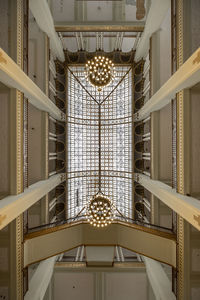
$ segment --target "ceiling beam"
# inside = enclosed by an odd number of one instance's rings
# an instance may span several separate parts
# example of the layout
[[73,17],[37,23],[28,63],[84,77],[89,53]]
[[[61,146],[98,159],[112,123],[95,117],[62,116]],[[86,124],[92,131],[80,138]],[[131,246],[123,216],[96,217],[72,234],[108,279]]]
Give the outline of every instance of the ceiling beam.
[[63,22],[55,23],[55,30],[59,32],[141,32],[144,30],[145,22],[127,22],[123,21],[119,22],[107,21],[105,25],[105,22],[92,22],[86,21],[88,22],[76,22],[78,23],[70,22]]
[[180,193],[176,192],[176,190],[171,188],[170,186],[160,181],[151,179],[147,176],[143,174],[139,173],[135,173],[134,176],[135,181],[141,185],[151,193],[154,195],[161,201],[175,212],[182,217],[193,226],[198,230],[200,230],[200,204],[199,199],[196,199],[190,196],[180,194]]
[[15,61],[11,59],[4,50],[0,48],[0,81],[8,87],[17,89],[23,93],[27,97],[29,102],[39,110],[48,112],[51,116],[57,120],[61,121],[65,121],[65,115],[47,96],[23,71],[15,62]]
[[45,180],[41,180],[31,185],[27,188],[24,191],[24,192],[17,195],[10,195],[0,200],[0,230],[2,229],[24,212],[43,197],[53,189],[64,181],[65,181],[66,177],[65,173],[59,173]]
[[114,263],[112,268],[110,267],[88,267],[85,262],[64,262],[60,261],[62,262],[56,262],[54,269],[55,271],[64,272],[112,272],[146,272],[145,265],[143,262],[126,262],[124,263],[120,262],[116,262]]
[[[77,36],[73,34],[63,34],[62,37],[65,38],[74,38]],[[84,36],[82,37],[87,38],[96,38],[96,35],[94,34],[84,34]],[[124,36],[122,37],[127,38],[137,38],[137,35],[136,34],[128,35],[124,34]],[[108,34],[103,36],[105,37],[103,38],[108,38],[113,37],[111,38],[116,38],[116,34]]]
[[140,121],[148,117],[150,113],[161,109],[170,103],[171,103],[171,99],[175,98],[176,93],[180,91],[194,86],[200,82],[200,48],[198,48],[188,59],[161,87],[144,105],[138,112],[134,114],[135,121]]

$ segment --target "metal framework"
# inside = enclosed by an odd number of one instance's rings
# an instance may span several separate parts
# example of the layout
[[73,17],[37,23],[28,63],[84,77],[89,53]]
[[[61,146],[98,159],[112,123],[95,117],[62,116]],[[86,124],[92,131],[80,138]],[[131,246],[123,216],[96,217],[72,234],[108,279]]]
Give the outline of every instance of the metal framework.
[[132,121],[132,71],[130,66],[116,66],[116,76],[112,83],[106,87],[99,93],[85,78],[83,66],[72,66],[68,68],[68,114],[67,118],[68,138],[68,166],[67,170],[68,190],[68,217],[74,217],[82,211],[87,202],[100,190],[113,201],[117,209],[126,217],[132,217]]

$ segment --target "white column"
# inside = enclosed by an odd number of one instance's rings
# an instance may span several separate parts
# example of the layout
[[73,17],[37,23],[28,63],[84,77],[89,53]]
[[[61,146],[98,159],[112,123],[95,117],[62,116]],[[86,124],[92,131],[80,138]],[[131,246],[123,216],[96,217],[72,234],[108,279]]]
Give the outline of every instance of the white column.
[[184,195],[178,193],[168,185],[163,183],[159,181],[150,179],[148,176],[142,174],[136,173],[134,175],[135,181],[142,185],[143,186],[152,193],[164,203],[178,214],[181,216],[196,228],[200,231],[200,201],[192,197]]
[[29,288],[24,298],[26,300],[42,300],[44,297],[47,289],[51,280],[53,273],[55,263],[57,256],[48,259],[40,263],[32,277],[29,283]]
[[60,61],[64,61],[65,59],[61,40],[59,38],[55,30],[54,23],[49,7],[49,6],[46,0],[30,0],[29,3],[30,8],[33,15],[36,20],[37,23],[41,30],[45,32],[48,36],[50,40],[50,47],[54,54]]
[[171,99],[175,98],[176,93],[184,89],[191,87],[200,82],[200,48],[198,48],[184,64],[179,68],[161,88],[155,93],[145,105],[141,108],[139,112],[134,115],[136,121],[142,120],[149,116],[151,112],[159,110],[164,107],[171,102]]
[[23,71],[0,47],[0,81],[10,88],[14,88],[24,93],[24,96],[28,98],[29,102],[34,106],[39,109],[47,112],[53,117],[58,120],[63,121],[65,120],[65,115],[44,93]]
[[13,195],[5,197],[5,198],[0,201],[0,229],[4,228],[9,223],[16,218],[44,196],[54,188],[65,180],[65,173],[61,173],[63,174],[58,174],[53,176],[48,179],[40,181],[32,185],[25,189],[23,193],[17,195]]
[[152,2],[151,0],[151,5],[148,13],[144,30],[139,43],[136,50],[135,59],[136,62],[145,57],[147,54],[149,50],[149,42],[151,35],[159,29],[162,22],[167,12],[170,7],[170,0],[153,0]]
[[146,271],[147,275],[152,288],[155,296],[157,300],[175,300],[176,298],[173,292],[172,291],[172,286],[170,281],[160,263],[156,261],[149,258],[142,256],[144,263],[145,261]]

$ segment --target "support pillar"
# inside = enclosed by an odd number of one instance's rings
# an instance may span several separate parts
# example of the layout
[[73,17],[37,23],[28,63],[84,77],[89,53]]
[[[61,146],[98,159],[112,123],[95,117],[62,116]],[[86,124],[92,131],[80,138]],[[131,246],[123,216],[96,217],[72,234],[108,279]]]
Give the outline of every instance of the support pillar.
[[31,11],[36,20],[37,23],[41,30],[45,32],[48,36],[50,40],[50,46],[55,55],[60,61],[64,61],[65,59],[62,44],[56,32],[54,27],[54,23],[48,3],[46,0],[30,0],[29,3]]
[[155,296],[156,300],[161,300],[159,299],[166,300],[175,300],[176,298],[174,294],[171,289],[171,283],[160,263],[153,260],[149,258],[143,256],[143,259],[145,263],[146,268],[146,272],[153,291]]
[[0,229],[4,228],[9,223],[16,218],[25,211],[31,206],[38,201],[58,185],[64,181],[65,181],[66,175],[65,173],[61,173],[50,177],[49,179],[43,180],[42,180],[31,185],[27,188],[24,191],[24,192],[17,195],[9,196],[6,197],[0,201]]
[[163,0],[161,1],[159,0],[155,0],[151,2],[151,4],[147,17],[145,28],[142,34],[139,44],[138,44],[135,56],[135,60],[136,62],[145,57],[148,53],[149,49],[150,38],[154,32],[155,32],[159,29],[162,22],[167,12],[170,7],[170,0]]
[[57,257],[58,256],[54,256],[54,257],[47,259],[39,264],[29,283],[29,289],[25,295],[24,300],[34,300],[43,299],[51,281],[51,280],[53,273],[54,267]]

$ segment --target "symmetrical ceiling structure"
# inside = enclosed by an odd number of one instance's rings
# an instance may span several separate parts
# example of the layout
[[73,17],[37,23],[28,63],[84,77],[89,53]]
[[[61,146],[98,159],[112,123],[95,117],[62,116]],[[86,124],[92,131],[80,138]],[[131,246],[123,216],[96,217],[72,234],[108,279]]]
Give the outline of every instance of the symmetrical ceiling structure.
[[[0,53],[0,136],[3,153],[0,157],[0,229],[0,298],[22,300],[25,293],[25,300],[52,299],[52,286],[56,284],[54,299],[62,299],[63,293],[71,299],[102,300],[122,299],[129,293],[128,299],[134,296],[146,300],[146,294],[154,295],[159,299],[200,299],[199,232],[200,228],[199,175],[199,90],[198,86],[200,67],[197,28],[198,20],[197,13],[192,16],[198,5],[196,0],[32,0],[0,1],[1,44]],[[109,60],[114,64],[116,72],[107,86],[90,85],[90,77],[97,73],[97,79],[103,81],[96,69],[88,67],[89,76],[85,76],[85,64],[95,56],[99,59],[103,54],[105,58],[99,64]],[[120,280],[111,276],[115,286],[110,285],[108,273],[121,273]],[[141,272],[143,279],[138,276],[126,276],[127,269],[131,275]],[[79,287],[86,280],[89,293],[85,293],[85,286]],[[144,296],[138,296],[139,288]],[[147,285],[154,291],[146,290]],[[121,292],[126,285],[125,293]]]

